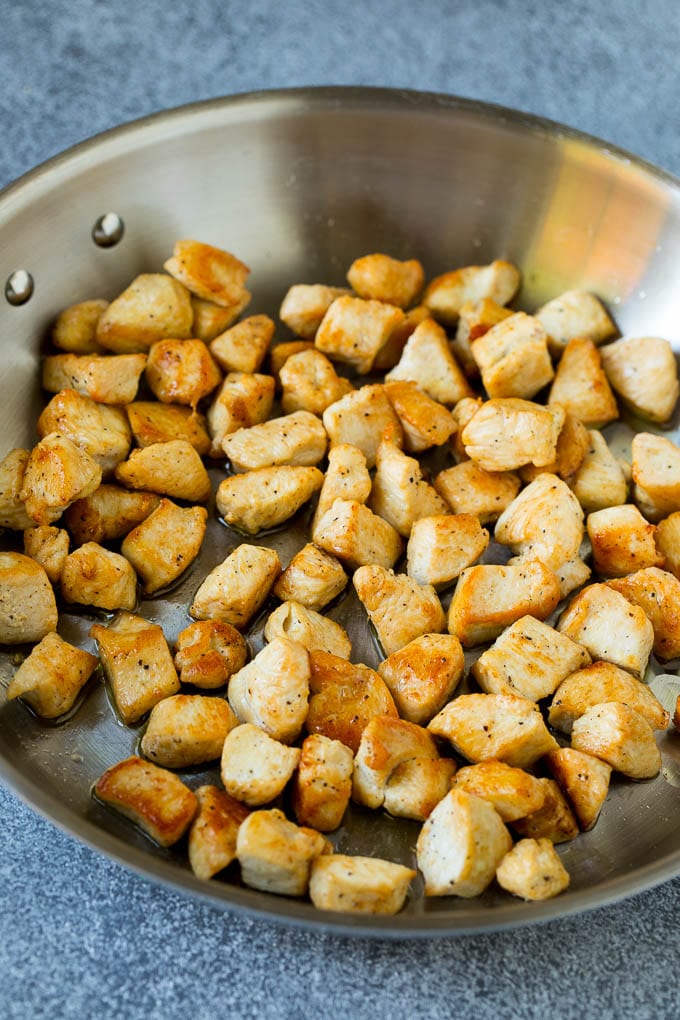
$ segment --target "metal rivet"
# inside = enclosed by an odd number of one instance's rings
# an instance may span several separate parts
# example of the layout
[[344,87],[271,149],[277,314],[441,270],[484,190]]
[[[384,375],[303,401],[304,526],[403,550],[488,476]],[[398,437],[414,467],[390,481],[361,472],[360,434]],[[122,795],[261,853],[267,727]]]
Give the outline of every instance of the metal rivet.
[[11,274],[8,278],[5,285],[5,296],[7,301],[14,306],[19,306],[25,304],[32,296],[34,289],[34,281],[32,275],[27,271],[23,269],[18,269]]
[[125,228],[122,218],[117,213],[109,212],[99,217],[92,228],[92,237],[95,243],[100,247],[105,248],[112,247],[119,243],[123,236]]

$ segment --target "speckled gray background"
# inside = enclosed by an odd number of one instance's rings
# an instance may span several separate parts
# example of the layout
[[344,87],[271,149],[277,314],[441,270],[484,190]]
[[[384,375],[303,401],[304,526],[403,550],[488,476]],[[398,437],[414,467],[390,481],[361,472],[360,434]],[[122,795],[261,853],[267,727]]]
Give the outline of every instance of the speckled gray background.
[[[411,943],[352,940],[308,934],[222,913],[153,886],[75,843],[0,789],[0,1018],[60,1018],[287,1017],[468,1017],[676,1018],[680,934],[680,878],[620,905],[556,923],[503,934]],[[59,150],[102,129],[169,106],[237,91],[299,84],[358,83],[434,89],[497,102],[554,118],[601,136],[680,174],[677,55],[680,48],[680,14],[673,0],[516,3],[491,0],[472,2],[326,2],[195,2],[189,5],[125,0],[53,0],[47,3],[0,0],[0,186]]]

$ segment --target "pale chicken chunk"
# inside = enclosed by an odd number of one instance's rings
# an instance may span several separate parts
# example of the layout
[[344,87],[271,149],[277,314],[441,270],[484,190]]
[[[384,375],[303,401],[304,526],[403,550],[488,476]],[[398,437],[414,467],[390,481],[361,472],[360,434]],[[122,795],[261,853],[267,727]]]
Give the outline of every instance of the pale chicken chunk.
[[320,494],[311,530],[314,532],[320,520],[337,499],[347,500],[362,504],[366,503],[371,491],[372,481],[368,470],[366,456],[360,448],[351,444],[344,443],[330,448],[328,455],[328,464]]
[[313,339],[326,313],[334,301],[339,297],[346,296],[350,293],[347,288],[333,287],[322,284],[297,284],[290,287],[284,298],[279,311],[279,317],[296,335],[308,340]]
[[293,786],[293,808],[298,824],[307,825],[321,832],[331,832],[339,827],[348,805],[352,788],[353,757],[351,749],[341,742],[318,733],[307,735],[302,744],[300,759]]
[[35,646],[17,670],[7,688],[6,697],[8,701],[19,698],[26,702],[36,714],[43,718],[53,719],[61,716],[73,707],[80,692],[92,674],[98,663],[97,657],[64,641],[56,632],[50,632]]
[[420,465],[417,460],[404,454],[393,442],[384,440],[379,445],[376,456],[376,468],[369,503],[371,509],[391,525],[403,538],[408,538],[413,525],[418,519],[448,512],[448,505],[429,483],[424,480]]
[[403,550],[403,543],[398,533],[389,523],[365,506],[353,500],[337,499],[313,528],[312,536],[314,543],[343,562],[351,570],[365,565],[376,564],[388,568],[395,564]]
[[551,347],[556,354],[560,353],[571,339],[579,337],[590,339],[593,343],[598,344],[616,334],[616,328],[603,305],[593,294],[580,290],[570,290],[544,304],[535,314],[549,334]]
[[401,717],[410,722],[424,726],[451,699],[463,675],[465,662],[462,648],[459,641],[451,635],[441,634],[425,634],[413,640],[381,662],[378,668],[378,672],[391,692]]
[[553,843],[560,843],[572,840],[579,834],[579,827],[573,812],[560,787],[554,779],[541,778],[537,780],[544,794],[543,804],[538,810],[513,822],[513,827],[520,836],[538,839],[548,839]]
[[237,833],[236,855],[240,865],[242,881],[250,887],[271,893],[290,896],[303,896],[307,891],[312,862],[322,854],[328,854],[332,849],[325,837],[313,830],[298,826],[287,820],[283,812],[277,809],[253,811],[242,823]]
[[124,354],[146,351],[155,341],[168,337],[182,339],[190,337],[194,314],[188,290],[180,283],[165,274],[141,274],[104,310],[98,321],[96,332],[96,340],[98,344],[118,354]]
[[386,376],[386,381],[397,381],[402,380],[415,382],[421,390],[438,403],[449,406],[455,405],[460,399],[473,397],[473,392],[462,370],[452,353],[445,330],[432,319],[428,318],[420,322],[407,341],[398,363]]
[[601,349],[603,365],[611,385],[627,406],[640,416],[653,422],[664,423],[672,417],[680,392],[680,385],[678,381],[678,369],[673,349],[669,341],[658,337],[623,338]]
[[194,791],[198,804],[198,811],[193,821],[189,832],[188,845],[189,862],[195,875],[200,879],[208,880],[232,863],[236,856],[236,844],[238,829],[249,813],[249,809],[218,787],[205,784]]
[[185,405],[195,409],[201,400],[213,391],[221,383],[222,374],[204,342],[197,339],[178,340],[174,339],[164,339],[153,344],[149,351],[145,374],[147,384],[157,399],[163,403]]
[[474,376],[478,374],[478,367],[472,352],[472,342],[483,336],[494,326],[511,316],[513,312],[499,304],[491,298],[483,298],[477,301],[467,301],[460,309],[455,338],[451,342],[451,349],[463,367],[468,376]]
[[644,676],[654,641],[653,627],[643,610],[627,601],[624,597],[605,584],[592,584],[584,589],[572,599],[558,622],[558,630],[586,648],[593,660],[605,660],[621,667],[639,678]]
[[198,620],[217,619],[239,628],[244,628],[266,599],[281,569],[279,557],[275,550],[242,543],[208,574],[196,593],[190,611],[191,616]]
[[26,467],[20,497],[29,516],[37,524],[48,525],[55,521],[71,503],[92,493],[101,483],[102,469],[92,457],[66,437],[56,431],[45,436],[31,452]]
[[86,451],[100,466],[104,474],[110,473],[116,465],[128,456],[132,440],[131,431],[125,411],[117,407],[112,407],[96,402],[74,390],[64,389],[54,396],[39,416],[36,428],[40,438],[56,432],[72,441],[75,445]]
[[468,568],[461,573],[449,608],[448,623],[449,632],[457,637],[465,648],[496,639],[504,628],[527,614],[543,621],[556,608],[561,596],[559,580],[541,561],[528,559],[521,563],[506,566],[494,565],[479,565]]
[[148,359],[145,354],[113,355],[108,356],[63,354],[46,357],[43,363],[42,385],[48,392],[57,393],[65,389],[71,389],[97,402],[114,405],[124,405],[133,401],[138,391],[139,381]]
[[280,380],[283,390],[281,401],[282,409],[287,413],[302,410],[321,416],[328,406],[355,390],[350,381],[338,375],[329,359],[318,350],[314,349],[296,353],[287,359],[280,371]]
[[163,847],[171,846],[179,840],[189,827],[198,808],[196,796],[176,775],[136,756],[132,756],[109,768],[95,783],[94,792],[98,800],[111,807],[140,827],[155,842]]
[[405,902],[410,884],[417,873],[412,869],[380,858],[335,854],[317,856],[312,864],[309,891],[312,902],[317,909],[346,913],[395,915],[401,910]]
[[243,289],[228,306],[221,306],[213,302],[191,295],[191,303],[194,315],[192,330],[192,335],[206,342],[212,340],[234,323],[250,302],[251,296],[247,290]]
[[554,474],[571,484],[571,480],[581,466],[590,447],[590,434],[582,422],[567,410],[557,443],[555,460],[551,464],[538,468],[532,465],[527,465],[520,469],[520,477],[527,483],[533,481],[539,474],[547,472]]
[[425,879],[425,896],[453,895],[468,898],[480,895],[493,880],[498,865],[512,846],[512,839],[499,815],[489,802],[454,787],[435,808],[423,826],[417,842],[417,864]]
[[295,555],[274,586],[274,594],[283,601],[293,600],[311,610],[320,611],[342,592],[347,585],[348,577],[339,561],[313,544],[309,542]]
[[312,651],[309,656],[310,666],[310,688],[311,694],[306,724],[308,732],[322,734],[332,739],[339,740],[355,753],[358,749],[362,732],[370,720],[378,716],[390,715],[396,717],[398,713],[388,687],[377,673],[363,664],[352,664],[346,660],[321,651]]
[[496,324],[472,344],[472,354],[479,368],[484,387],[490,398],[511,397],[530,399],[553,379],[554,372],[548,350],[547,335],[539,320],[523,312],[518,312]]
[[152,444],[144,448],[133,450],[128,459],[115,468],[115,479],[130,488],[155,492],[173,499],[179,499],[196,503],[207,502],[211,492],[210,479],[201,459],[194,447],[185,440],[173,440],[166,442]]
[[623,669],[609,662],[597,661],[571,674],[558,688],[550,706],[548,720],[551,726],[566,733],[571,733],[574,722],[589,708],[598,704],[612,701],[625,702],[646,718],[654,729],[664,729],[668,726],[669,716],[650,688]]
[[603,577],[622,577],[637,569],[660,566],[664,560],[657,550],[655,542],[655,526],[647,522],[638,509],[632,503],[600,510],[590,514],[587,519],[587,530],[592,548],[594,569]]
[[0,553],[0,645],[37,642],[57,628],[57,608],[53,589],[45,569],[34,560],[20,553],[6,551]]
[[499,760],[517,768],[527,768],[548,752],[557,748],[557,743],[547,729],[539,708],[534,702],[520,696],[500,694],[470,694],[459,696],[443,708],[429,723],[428,729],[436,736],[448,739],[456,751],[472,762]]
[[489,543],[488,531],[482,528],[478,517],[473,514],[458,514],[423,517],[413,523],[407,547],[407,573],[420,584],[431,584],[438,590],[447,586],[461,574],[462,570],[472,565],[485,551]]
[[274,800],[283,790],[294,772],[300,757],[300,748],[290,747],[271,737],[256,725],[246,723],[236,727],[229,732],[223,746],[220,769],[221,779],[227,793],[250,807],[259,807]]
[[648,779],[657,775],[661,766],[661,756],[651,727],[645,718],[629,705],[619,702],[610,702],[589,707],[574,723],[572,730],[572,747],[592,755],[608,763],[615,770],[633,779]]
[[415,757],[402,762],[392,771],[385,785],[383,807],[390,814],[395,817],[402,817],[424,822],[438,804],[449,791],[452,778],[456,770],[456,763],[450,758]]
[[583,337],[575,337],[567,343],[558,366],[548,401],[549,404],[559,403],[584,424],[592,428],[601,427],[619,417],[618,407],[602,365],[601,353],[592,341]]
[[608,582],[609,586],[620,593],[633,604],[643,609],[652,624],[654,632],[654,654],[661,660],[669,660],[680,656],[680,581],[670,572],[653,566],[640,569],[626,576]]
[[60,579],[69,550],[70,540],[68,532],[63,529],[45,525],[28,528],[23,533],[25,554],[43,566],[52,584],[57,584]]
[[220,758],[225,740],[229,732],[238,725],[238,721],[227,702],[220,698],[197,695],[177,694],[164,699],[152,708],[144,735],[141,742],[141,751],[145,757],[164,767],[173,769],[193,767]]
[[424,634],[439,633],[445,629],[446,618],[437,594],[432,586],[422,586],[407,575],[395,573],[376,564],[361,566],[353,575],[353,585],[374,626],[383,649],[388,656],[402,648],[414,639]]
[[230,677],[228,693],[229,703],[241,723],[252,723],[277,740],[286,744],[292,743],[299,734],[307,716],[309,693],[310,668],[308,650],[299,642],[284,636],[276,636],[251,661]]
[[452,788],[460,789],[488,801],[498,813],[504,822],[513,822],[537,811],[542,807],[545,799],[545,792],[538,779],[526,771],[492,759],[459,769],[452,781]]
[[156,401],[136,401],[126,406],[127,417],[137,445],[144,448],[155,443],[180,439],[188,441],[202,457],[207,455],[211,448],[211,441],[207,429],[207,422],[205,416],[187,407],[175,404],[162,404]]
[[239,670],[246,663],[248,651],[245,639],[232,625],[217,620],[195,621],[180,632],[176,640],[174,662],[182,683],[191,684],[202,689],[211,689],[220,687],[226,684],[231,675]]
[[[186,239],[175,242],[173,256],[164,263],[165,270],[193,294],[202,299],[211,301],[221,306],[229,308],[243,301],[246,293],[245,283],[249,274],[249,268],[231,253],[207,244],[193,240]],[[165,335],[176,335],[171,330]]]
[[210,345],[210,353],[220,367],[226,372],[256,373],[264,360],[275,331],[275,324],[268,315],[255,315],[242,320],[213,339]]
[[406,311],[403,319],[392,331],[387,341],[378,353],[373,365],[372,372],[386,372],[394,367],[398,362],[402,354],[405,345],[409,338],[421,322],[430,317],[429,310],[423,305],[416,305]]
[[466,426],[482,406],[484,402],[481,397],[463,397],[452,409],[452,415],[456,428],[449,440],[449,446],[456,464],[469,461],[462,439],[462,433]]
[[266,641],[272,641],[279,637],[284,637],[300,643],[309,651],[320,649],[336,656],[349,659],[352,648],[351,641],[345,629],[333,620],[305,607],[297,602],[288,600],[271,613],[265,626],[264,633]]
[[314,467],[287,465],[269,466],[226,477],[219,485],[216,495],[217,510],[226,523],[250,535],[255,535],[261,530],[274,528],[288,520],[321,488],[324,477],[321,471]]
[[[571,592],[580,587],[590,578],[592,573],[591,568],[578,556],[557,567],[555,573],[559,581],[561,598],[566,598]],[[517,562],[514,558],[509,563]]]
[[88,541],[101,542],[121,538],[148,517],[160,503],[160,498],[155,494],[144,492],[133,492],[112,484],[102,484],[90,495],[71,504],[64,513],[62,520],[78,545]]
[[402,763],[416,758],[438,759],[439,755],[432,735],[418,725],[388,715],[372,718],[364,729],[354,761],[354,770],[352,780],[352,797],[354,801],[367,807],[377,808],[383,805],[386,785],[393,771]]
[[22,448],[14,448],[0,461],[0,527],[16,530],[23,530],[34,527],[35,523],[26,511],[21,495],[26,467],[30,457],[30,451]]
[[517,897],[531,901],[543,901],[558,895],[568,887],[570,880],[569,874],[562,863],[551,840],[526,838],[519,841],[503,858],[496,871],[496,879],[501,887]]
[[198,556],[206,530],[207,512],[204,507],[191,507],[183,508],[166,499],[161,499],[157,508],[141,523],[129,532],[121,546],[121,552],[132,565],[140,579],[145,594],[152,594],[172,584]]
[[671,440],[661,436],[642,432],[634,436],[632,444],[632,477],[635,484],[635,500],[649,519],[656,520],[680,509],[680,448]]
[[265,422],[269,417],[273,406],[275,387],[274,379],[270,376],[259,374],[229,373],[207,411],[207,421],[211,439],[210,455],[214,457],[224,456],[223,442],[226,436],[242,428],[246,428]]
[[388,340],[392,332],[403,320],[404,314],[401,308],[379,301],[350,296],[340,296],[330,306],[317,330],[314,341],[317,349],[334,360],[349,364],[360,374],[368,374],[378,353]]
[[553,776],[572,806],[582,831],[588,831],[596,822],[608,793],[612,769],[610,765],[599,759],[574,748],[562,747],[546,755],[546,761]]
[[435,478],[433,484],[435,488],[456,515],[475,515],[481,524],[493,523],[516,497],[521,485],[519,477],[511,472],[492,472],[486,471],[472,460],[468,460],[442,471]]
[[486,401],[464,428],[461,437],[467,455],[487,471],[511,471],[528,463],[542,468],[555,460],[558,440],[565,418],[565,410],[559,405],[547,407],[516,398],[502,398]]
[[61,311],[58,316],[52,331],[52,340],[55,346],[61,350],[71,353],[80,354],[100,353],[103,349],[96,341],[96,332],[99,319],[108,306],[108,301],[101,299],[91,299],[69,306]]
[[263,467],[288,464],[306,466],[315,466],[322,460],[326,452],[328,438],[324,427],[316,416],[306,411],[298,411],[291,414],[238,430],[225,436],[222,446],[236,472],[248,471]]
[[375,466],[375,459],[378,446],[386,430],[394,428],[393,438],[397,443],[401,434],[401,427],[397,416],[388,398],[384,385],[372,384],[365,386],[341,398],[328,407],[323,414],[323,424],[329,437],[331,452],[340,445],[348,445],[356,447],[363,453],[368,468]]
[[358,296],[365,299],[372,299],[394,305],[405,309],[414,303],[423,287],[425,279],[422,264],[415,259],[401,261],[381,253],[364,255],[355,260],[351,265],[347,273],[347,281]]
[[408,381],[385,382],[385,392],[399,418],[404,433],[404,450],[417,453],[434,446],[438,446],[446,442],[458,426],[449,410],[420,390],[416,383]]
[[137,578],[133,567],[125,557],[93,542],[87,542],[67,556],[63,565],[60,582],[61,594],[65,602],[91,606],[107,610],[133,610],[137,603]]
[[657,525],[655,533],[655,543],[664,561],[662,566],[680,579],[680,511],[671,514]]
[[459,317],[462,307],[468,302],[476,302],[488,297],[502,305],[508,304],[512,299],[519,288],[521,275],[517,267],[505,260],[495,260],[491,263],[483,266],[471,265],[447,272],[433,279],[428,285],[424,294],[423,301],[437,320],[447,325],[455,325]]
[[585,512],[589,513],[622,504],[626,502],[628,486],[621,465],[610,449],[604,436],[599,431],[589,431],[589,447],[580,467],[569,483]]
[[471,674],[485,693],[516,694],[536,702],[552,694],[567,676],[590,663],[590,656],[585,648],[552,628],[530,616],[525,616],[510,626],[472,666]]
[[305,351],[316,350],[313,340],[294,340],[275,343],[270,349],[269,356],[269,370],[277,385],[280,383],[280,373],[287,360],[295,354]]
[[584,533],[583,510],[568,485],[554,474],[546,473],[540,475],[523,490],[501,515],[496,524],[494,535],[497,542],[508,546],[523,559],[538,559],[551,569],[556,570],[564,563],[575,558],[579,552]]

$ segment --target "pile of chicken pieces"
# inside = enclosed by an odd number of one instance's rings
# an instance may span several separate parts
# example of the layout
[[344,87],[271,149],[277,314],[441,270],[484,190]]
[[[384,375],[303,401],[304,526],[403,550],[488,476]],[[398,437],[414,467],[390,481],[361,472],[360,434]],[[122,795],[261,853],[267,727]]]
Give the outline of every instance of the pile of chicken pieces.
[[[121,721],[132,727],[149,714],[140,752],[106,770],[94,793],[166,847],[188,834],[188,856],[195,875],[208,880],[238,859],[243,883],[263,891],[309,897],[319,909],[394,914],[403,907],[415,870],[390,861],[335,853],[326,834],[339,828],[349,802],[422,822],[416,856],[428,896],[477,896],[493,882],[524,899],[543,900],[566,889],[570,878],[553,846],[595,825],[614,770],[636,781],[656,776],[662,763],[653,730],[668,728],[669,715],[644,681],[650,654],[666,662],[680,653],[680,447],[653,432],[637,432],[630,464],[614,455],[600,429],[626,409],[656,425],[670,420],[680,391],[671,343],[656,337],[622,338],[598,298],[581,290],[564,293],[530,315],[507,307],[520,287],[520,271],[507,261],[455,269],[426,284],[422,264],[373,253],[355,260],[347,274],[349,288],[300,284],[287,291],[279,315],[296,339],[273,344],[276,325],[266,314],[240,318],[250,300],[247,267],[232,254],[197,241],[179,241],[161,273],[142,274],[114,301],[87,300],[60,313],[42,369],[42,386],[52,396],[38,419],[38,445],[9,452],[0,465],[0,525],[23,536],[23,552],[0,552],[0,644],[33,644],[6,691],[46,720],[72,712],[100,661]],[[315,497],[310,539],[284,568],[275,549],[243,541],[202,580],[188,612],[193,620],[170,644],[162,629],[137,613],[139,596],[166,592],[197,558],[205,534],[212,487],[206,466],[226,457],[228,470],[215,495],[218,516],[248,538],[282,526]],[[352,641],[343,627],[323,613],[345,590],[350,577],[385,653],[377,669],[351,662]],[[56,590],[63,605],[116,612],[90,628],[98,656],[59,637]],[[191,789],[175,772],[220,759],[221,784]],[[272,596],[279,601],[263,628],[267,644],[249,661],[245,633]],[[448,448],[449,465],[430,478],[418,455]],[[465,671],[464,650],[487,645],[471,667],[472,693],[455,695]],[[504,562],[489,562],[490,524],[495,542],[513,554]],[[563,599],[569,599],[555,627],[546,623]],[[454,587],[447,613],[439,596]],[[294,821],[272,803],[288,804]]]

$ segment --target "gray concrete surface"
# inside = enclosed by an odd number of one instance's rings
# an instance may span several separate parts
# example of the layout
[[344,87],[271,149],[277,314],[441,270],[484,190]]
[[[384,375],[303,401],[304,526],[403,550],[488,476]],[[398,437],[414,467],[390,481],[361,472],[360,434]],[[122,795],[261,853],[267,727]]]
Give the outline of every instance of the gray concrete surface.
[[[223,913],[152,885],[75,843],[0,788],[0,1018],[61,1018],[288,1017],[524,1017],[677,1017],[680,878],[619,905],[548,925],[494,935],[399,944],[314,935]],[[502,103],[553,118],[601,136],[675,172],[680,172],[677,55],[680,44],[680,14],[673,0],[593,2],[388,2],[212,2],[197,0],[191,5],[123,0],[53,0],[49,4],[0,0],[0,186],[68,145],[108,127],[169,106],[237,91],[300,84],[361,83],[440,90]]]

